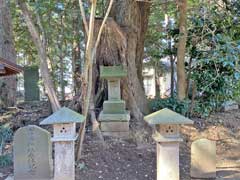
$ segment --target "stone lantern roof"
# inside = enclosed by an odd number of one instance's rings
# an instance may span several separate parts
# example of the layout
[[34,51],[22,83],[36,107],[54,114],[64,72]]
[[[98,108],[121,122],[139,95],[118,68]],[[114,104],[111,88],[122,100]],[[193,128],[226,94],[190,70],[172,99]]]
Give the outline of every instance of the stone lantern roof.
[[124,66],[100,66],[100,77],[103,78],[107,79],[112,78],[120,78],[128,76],[127,75],[127,71],[122,67]]
[[147,123],[151,125],[164,124],[176,124],[174,125],[181,124],[193,124],[193,121],[171,110],[167,108],[165,108],[163,109],[158,111],[144,117],[144,119]]
[[80,123],[84,122],[85,118],[84,116],[68,108],[64,107],[62,108],[61,108],[56,112],[52,114],[52,115],[45,119],[40,123],[40,125],[44,125],[57,124],[61,124],[76,123]]
[[1,57],[0,58],[0,77],[3,76],[7,76],[17,74],[23,71],[23,68],[20,66],[12,62]]

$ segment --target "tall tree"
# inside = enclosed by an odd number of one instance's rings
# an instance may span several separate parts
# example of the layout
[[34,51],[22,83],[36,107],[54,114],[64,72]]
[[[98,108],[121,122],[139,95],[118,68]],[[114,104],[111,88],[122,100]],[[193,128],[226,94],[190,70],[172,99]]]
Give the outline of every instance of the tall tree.
[[178,98],[179,100],[183,100],[186,96],[186,82],[185,63],[185,54],[186,50],[187,34],[187,0],[178,0],[179,16],[179,37],[177,55],[177,92]]
[[140,120],[138,115],[139,111],[143,113],[148,113],[147,99],[146,98],[143,87],[143,79],[142,74],[143,62],[144,46],[145,34],[147,30],[148,24],[148,20],[150,13],[150,3],[145,1],[140,2],[129,0],[123,1],[116,1],[113,7],[112,16],[116,22],[121,28],[126,38],[126,50],[124,56],[125,59],[122,59],[122,62],[126,67],[128,71],[127,84],[124,83],[124,88],[127,93],[125,93],[125,100],[127,100],[130,109],[135,117]]
[[[16,54],[13,43],[13,35],[11,18],[9,5],[6,0],[0,0],[0,57],[4,58],[13,62],[16,63]],[[14,75],[13,77],[9,77],[7,78],[1,79],[0,84],[0,94],[1,100],[0,105],[4,107],[12,106],[15,104],[16,100],[16,87],[17,83],[16,78]]]
[[40,34],[35,26],[35,24],[33,22],[31,13],[28,9],[27,4],[22,0],[18,0],[18,3],[19,5],[25,20],[29,31],[31,35],[33,41],[37,49],[39,58],[40,60],[40,67],[41,73],[46,91],[46,92],[51,103],[52,109],[54,111],[58,110],[60,108],[60,104],[58,100],[50,74],[48,67],[47,59],[46,46],[46,41],[44,32],[39,15],[37,15],[38,23],[39,28],[42,30],[42,40]]
[[[99,75],[99,65],[123,65],[127,69],[128,73],[127,78],[122,81],[122,89],[123,98],[127,103],[128,108],[135,119],[141,122],[142,118],[142,113],[146,114],[148,111],[147,100],[144,91],[143,86],[142,67],[143,63],[144,45],[145,34],[147,29],[148,23],[148,19],[150,12],[150,3],[144,2],[140,2],[129,0],[123,1],[114,1],[110,17],[107,22],[107,26],[104,30],[97,52],[96,66],[94,72]],[[98,98],[102,90],[103,85],[101,81],[97,78],[94,83],[95,85],[95,92]],[[98,19],[96,31],[99,29],[99,25],[102,19]],[[101,100],[96,100],[96,102],[101,102]]]

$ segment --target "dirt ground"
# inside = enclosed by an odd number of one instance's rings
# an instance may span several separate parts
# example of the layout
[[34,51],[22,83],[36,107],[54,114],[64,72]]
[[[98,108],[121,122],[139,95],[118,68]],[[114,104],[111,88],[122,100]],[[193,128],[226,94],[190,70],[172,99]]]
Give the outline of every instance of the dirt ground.
[[[124,140],[112,138],[105,138],[105,141],[108,147],[105,147],[94,137],[88,131],[84,144],[84,150],[82,160],[76,163],[76,180],[96,180],[100,179],[107,180],[156,180],[156,146],[154,142],[138,145],[131,139]],[[215,114],[206,119],[192,119],[195,121],[194,126],[184,126],[182,129],[182,133],[184,140],[180,147],[180,170],[181,180],[190,180],[190,148],[192,141],[201,138],[208,138],[217,142],[217,180],[240,180],[240,110],[236,110],[234,111]],[[0,180],[5,180],[7,176],[13,174],[13,166],[0,169]],[[37,124],[37,121],[41,120],[42,116],[35,115],[36,121],[27,124]],[[15,118],[20,119],[20,118],[15,116]],[[39,110],[37,113],[41,113]]]

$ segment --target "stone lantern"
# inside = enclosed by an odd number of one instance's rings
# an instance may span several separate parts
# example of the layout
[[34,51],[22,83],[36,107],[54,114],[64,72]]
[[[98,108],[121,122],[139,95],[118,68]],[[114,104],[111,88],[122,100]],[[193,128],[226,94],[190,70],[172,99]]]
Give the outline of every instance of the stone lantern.
[[99,120],[101,123],[101,131],[102,131],[104,135],[111,136],[123,137],[128,135],[129,127],[130,114],[129,112],[125,110],[126,106],[124,101],[121,98],[120,79],[127,76],[127,73],[125,69],[121,66],[101,66],[100,69],[100,77],[106,79],[108,82],[108,100],[103,102],[103,110],[100,114],[99,116]]
[[54,167],[54,180],[74,180],[75,178],[75,153],[74,148],[75,140],[77,139],[76,128],[76,123],[80,123],[84,122],[85,118],[85,117],[65,107],[64,107],[59,110],[41,122],[40,125],[53,125],[53,133],[52,142],[54,142],[55,146],[54,151],[55,153],[54,158],[55,156]]
[[180,136],[180,125],[187,124],[193,124],[193,121],[166,108],[159,111],[153,113],[144,117],[144,119],[148,124],[156,126],[155,127],[155,131],[152,137],[157,143],[157,180],[179,180],[179,143],[183,140]]

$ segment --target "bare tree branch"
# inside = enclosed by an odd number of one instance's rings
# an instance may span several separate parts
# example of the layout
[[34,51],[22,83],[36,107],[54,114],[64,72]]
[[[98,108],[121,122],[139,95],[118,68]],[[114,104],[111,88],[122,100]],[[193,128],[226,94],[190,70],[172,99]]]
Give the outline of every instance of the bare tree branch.
[[88,23],[87,22],[85,13],[82,0],[79,0],[80,11],[82,16],[83,21],[85,30],[88,37],[88,30],[89,32],[88,27]]
[[111,0],[108,7],[107,11],[104,18],[100,28],[99,31],[98,36],[96,41],[95,46],[94,48],[97,49],[98,45],[99,44],[102,32],[105,26],[105,24],[111,10],[114,0]]

